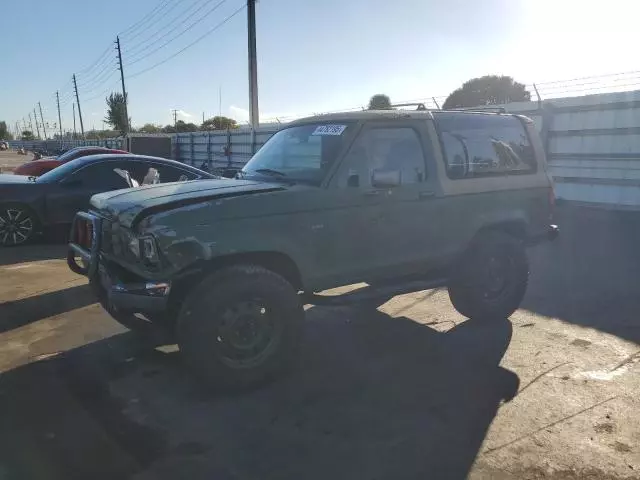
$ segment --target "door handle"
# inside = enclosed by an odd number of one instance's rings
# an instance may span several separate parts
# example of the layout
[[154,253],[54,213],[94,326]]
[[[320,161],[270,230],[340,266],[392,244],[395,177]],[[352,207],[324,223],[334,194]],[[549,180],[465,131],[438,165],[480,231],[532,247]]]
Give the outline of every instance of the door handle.
[[435,192],[433,191],[423,191],[418,193],[420,194],[418,195],[420,199],[425,199],[435,197]]
[[363,195],[371,197],[381,196],[381,190],[370,190],[364,192]]

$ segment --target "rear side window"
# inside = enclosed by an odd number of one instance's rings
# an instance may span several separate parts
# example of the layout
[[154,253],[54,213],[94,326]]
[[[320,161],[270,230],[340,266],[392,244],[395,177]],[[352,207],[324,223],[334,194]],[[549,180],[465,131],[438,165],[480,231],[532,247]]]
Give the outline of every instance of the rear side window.
[[535,173],[536,163],[534,152],[523,124],[516,117],[503,115],[455,114],[434,114],[443,149],[448,177],[454,179],[471,178],[488,176]]

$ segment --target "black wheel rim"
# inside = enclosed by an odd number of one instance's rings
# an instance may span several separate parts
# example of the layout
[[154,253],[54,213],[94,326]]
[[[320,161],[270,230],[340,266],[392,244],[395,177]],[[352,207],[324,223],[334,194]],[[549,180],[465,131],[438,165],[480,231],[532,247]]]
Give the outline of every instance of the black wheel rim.
[[484,267],[482,270],[481,282],[482,294],[485,300],[490,301],[500,301],[504,296],[508,295],[511,287],[512,279],[512,270],[513,262],[510,256],[505,254],[494,254],[487,256]]
[[14,208],[8,208],[0,212],[0,243],[4,245],[18,245],[24,243],[31,237],[33,230],[33,221],[30,215],[22,209]]
[[276,350],[282,331],[280,323],[276,321],[274,312],[266,303],[260,299],[240,300],[227,302],[219,311],[219,321],[215,339],[219,356],[226,365],[233,368],[251,368],[259,365],[268,359],[272,352]]

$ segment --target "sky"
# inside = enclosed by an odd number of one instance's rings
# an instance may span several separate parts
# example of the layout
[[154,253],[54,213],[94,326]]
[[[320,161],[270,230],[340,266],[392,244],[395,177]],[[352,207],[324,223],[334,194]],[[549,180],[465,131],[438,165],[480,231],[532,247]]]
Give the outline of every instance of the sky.
[[[528,84],[640,70],[640,56],[633,54],[640,41],[640,30],[637,26],[640,3],[635,0],[582,1],[566,0],[305,0],[258,0],[256,11],[260,118],[264,121],[364,106],[372,94],[385,93],[395,102],[445,96],[468,79],[488,74],[504,74]],[[51,125],[57,121],[55,91],[60,91],[63,129],[73,128],[71,74],[76,73],[85,129],[102,128],[107,92],[122,91],[113,42],[120,33],[130,116],[134,127],[145,123],[172,124],[172,109],[179,110],[179,119],[196,123],[219,113],[246,123],[248,119],[247,19],[243,0],[199,0],[1,0],[0,5],[2,48],[0,59],[0,119],[13,126],[41,103],[45,120]],[[612,79],[620,85],[640,83],[640,73]],[[234,13],[238,13],[196,44],[178,53]],[[162,65],[141,72],[174,55]],[[156,16],[146,16],[156,8]]]

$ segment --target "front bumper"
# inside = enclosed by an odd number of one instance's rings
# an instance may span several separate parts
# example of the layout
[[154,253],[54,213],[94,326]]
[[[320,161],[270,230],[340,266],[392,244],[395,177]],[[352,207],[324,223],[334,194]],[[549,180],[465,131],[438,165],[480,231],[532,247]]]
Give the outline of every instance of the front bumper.
[[[86,212],[78,212],[73,222],[68,247],[67,263],[70,269],[76,273],[87,276],[93,291],[106,309],[110,310],[114,307],[119,311],[127,311],[137,313],[144,313],[161,312],[166,310],[171,289],[171,281],[149,281],[125,282],[120,279],[115,268],[110,268],[108,263],[102,257],[100,252],[101,234],[101,218]],[[80,257],[81,265],[77,262],[76,257]]]

